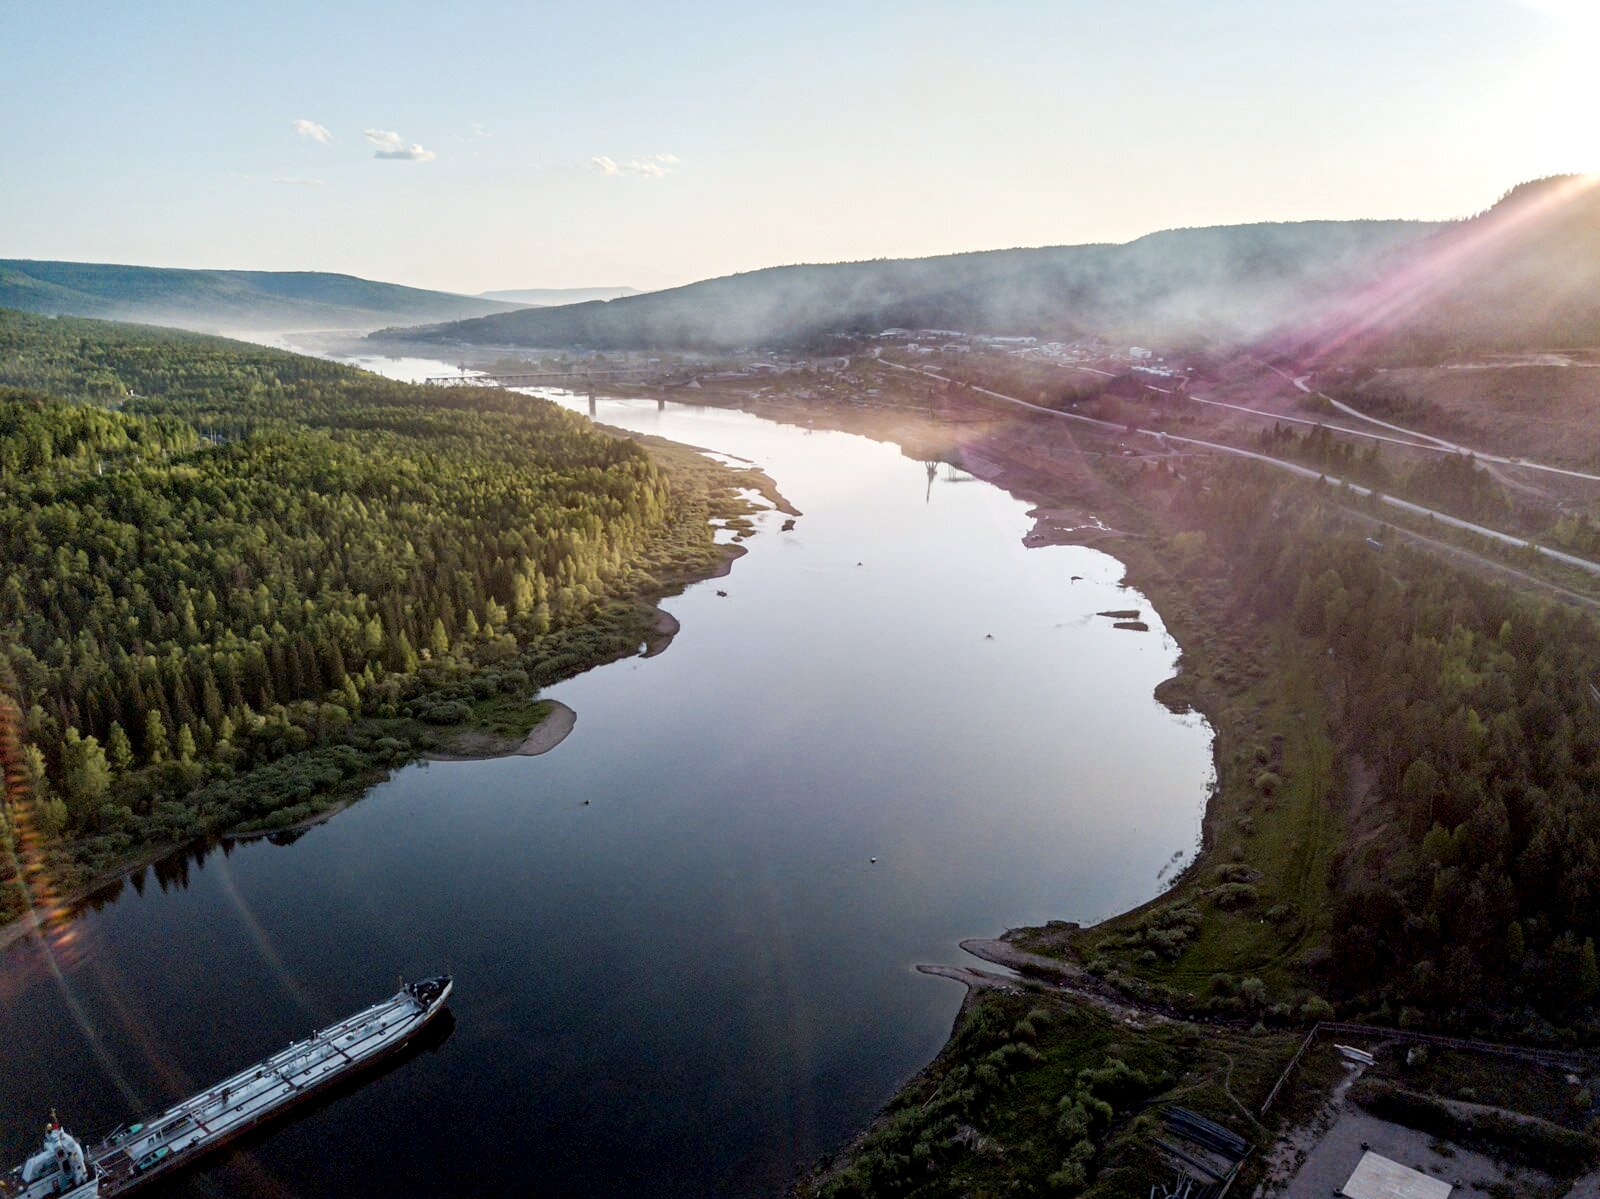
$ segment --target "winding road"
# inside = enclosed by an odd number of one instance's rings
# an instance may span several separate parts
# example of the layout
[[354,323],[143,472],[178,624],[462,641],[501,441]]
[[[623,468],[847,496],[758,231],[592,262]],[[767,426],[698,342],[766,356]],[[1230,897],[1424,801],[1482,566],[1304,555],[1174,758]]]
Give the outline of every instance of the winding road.
[[[1139,428],[1132,433],[1153,438],[1164,444],[1181,444],[1257,461],[1304,478],[1323,481],[1362,497],[1374,497],[1389,506],[1476,534],[1515,548],[1531,548],[1540,554],[1600,577],[1600,563],[1546,547],[1520,537],[1455,517],[1300,464],[1227,444]],[[1131,435],[1125,425],[1080,414],[1053,409],[983,387],[971,386],[971,390],[1007,404],[1049,417],[1083,423],[1125,436]],[[883,364],[898,370],[947,383],[956,381],[938,373],[884,361]],[[1599,480],[1600,476],[1580,476]]]
[[1517,467],[1591,481],[1600,482],[1600,475],[1519,458],[1493,454],[1466,447],[1435,436],[1394,424],[1369,415],[1320,391],[1313,390],[1307,381],[1310,375],[1292,376],[1278,368],[1269,366],[1271,370],[1288,380],[1301,392],[1323,399],[1336,409],[1356,419],[1406,436],[1428,442],[1442,449],[1474,457],[1479,461]]

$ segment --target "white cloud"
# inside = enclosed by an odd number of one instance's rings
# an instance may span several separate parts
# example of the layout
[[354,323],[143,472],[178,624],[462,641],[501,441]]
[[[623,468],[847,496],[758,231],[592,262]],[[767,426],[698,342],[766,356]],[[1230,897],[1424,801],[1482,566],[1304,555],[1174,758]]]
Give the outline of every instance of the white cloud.
[[293,121],[292,127],[296,133],[304,137],[322,144],[330,144],[334,139],[332,133],[325,127],[316,122],[304,118]]
[[271,182],[278,184],[320,187],[325,185],[325,180],[314,178],[286,177],[272,177]]
[[418,144],[407,146],[397,132],[374,129],[365,129],[362,134],[375,146],[374,157],[380,159],[425,162],[435,159],[437,155]]
[[616,176],[626,174],[650,177],[660,177],[674,173],[681,160],[673,154],[658,153],[635,158],[619,163],[607,156],[594,156],[589,163],[591,168],[604,175]]

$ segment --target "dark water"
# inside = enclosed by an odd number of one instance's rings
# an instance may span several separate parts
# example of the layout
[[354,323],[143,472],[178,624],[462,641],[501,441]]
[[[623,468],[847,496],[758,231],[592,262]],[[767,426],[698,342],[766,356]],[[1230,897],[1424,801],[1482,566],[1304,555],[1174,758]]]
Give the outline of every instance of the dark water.
[[[734,412],[601,400],[600,417],[761,462],[803,514],[791,533],[771,514],[731,574],[668,602],[684,629],[665,655],[608,665],[550,691],[578,711],[575,733],[543,758],[413,766],[290,846],[251,842],[152,874],[79,922],[51,951],[25,944],[0,955],[0,1151],[17,1160],[52,1107],[85,1135],[166,1103],[393,989],[397,976],[452,969],[454,1026],[390,1070],[163,1189],[173,1194],[334,1196],[523,1193],[596,1196],[776,1194],[804,1164],[854,1130],[943,1043],[961,995],[954,984],[913,973],[916,961],[961,961],[957,939],[1051,917],[1094,920],[1154,895],[1163,866],[1194,848],[1210,773],[1208,728],[1165,711],[1151,697],[1177,653],[1143,599],[1119,586],[1120,564],[1088,548],[1024,549],[1025,506],[993,487],[940,467],[935,478],[893,448],[849,435],[807,432]],[[1114,630],[1100,609],[1144,608],[1151,633]]]

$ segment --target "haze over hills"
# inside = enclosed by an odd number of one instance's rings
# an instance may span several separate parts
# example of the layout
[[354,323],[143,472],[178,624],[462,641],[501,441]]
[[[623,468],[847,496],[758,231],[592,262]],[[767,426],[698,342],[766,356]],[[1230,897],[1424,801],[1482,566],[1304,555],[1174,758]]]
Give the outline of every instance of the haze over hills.
[[1257,336],[1291,316],[1310,316],[1332,288],[1356,284],[1387,253],[1436,231],[1438,225],[1401,221],[1314,222],[1168,230],[1121,245],[1099,244],[976,252],[928,258],[774,267],[623,299],[497,315],[406,332],[406,338],[425,341],[607,349],[684,348],[730,349],[748,345],[812,345],[839,334],[868,333],[895,326],[1067,337],[1097,334],[1162,342]]
[[1466,355],[1600,347],[1600,176],[1566,175],[1523,183],[1479,216],[1447,225],[1382,260],[1379,269],[1360,286],[1336,297],[1314,320],[1284,329],[1280,340],[1289,351],[1307,362],[1357,359],[1428,363]]
[[1103,244],[978,252],[929,258],[774,267],[618,300],[500,314],[405,331],[405,338],[427,342],[602,349],[798,347],[823,345],[832,337],[905,327],[1071,339],[1089,335],[1164,346],[1270,344],[1316,358],[1366,356],[1412,361],[1457,355],[1567,345],[1600,346],[1600,191],[1587,176],[1562,176],[1521,185],[1484,213],[1460,221],[1319,221],[1168,230],[1115,246]]
[[120,319],[213,332],[338,329],[367,330],[394,323],[442,321],[515,310],[515,304],[373,281],[335,273],[176,269],[114,264],[29,260],[0,260],[0,306],[48,314]]
[[638,289],[630,287],[591,287],[587,288],[536,288],[479,292],[481,298],[535,307],[552,306],[599,300],[609,300],[642,294]]

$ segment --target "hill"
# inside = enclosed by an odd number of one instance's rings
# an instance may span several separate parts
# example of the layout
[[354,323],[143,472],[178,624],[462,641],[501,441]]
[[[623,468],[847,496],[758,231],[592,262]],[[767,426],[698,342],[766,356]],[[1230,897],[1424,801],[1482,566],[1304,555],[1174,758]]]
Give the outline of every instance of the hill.
[[1449,224],[1385,257],[1371,277],[1344,294],[1311,321],[1292,327],[1279,338],[1287,351],[1308,365],[1326,360],[1431,363],[1464,356],[1600,347],[1600,186],[1600,176],[1567,175],[1533,181],[1514,188],[1488,210],[1468,220]]
[[333,273],[174,269],[114,264],[0,259],[0,306],[48,314],[114,318],[207,331],[274,331],[328,329],[371,329],[397,322],[435,322],[515,310],[514,304],[374,281]]
[[591,301],[618,299],[641,294],[639,290],[631,287],[593,287],[589,288],[538,288],[480,292],[480,298],[533,307],[554,306]]
[[1356,285],[1389,251],[1436,231],[1437,225],[1400,221],[1312,222],[1169,230],[1124,243],[988,251],[926,258],[767,268],[634,297],[503,314],[405,332],[407,339],[451,343],[615,349],[667,347],[729,349],[751,345],[815,345],[841,334],[868,333],[899,326],[1072,337],[1095,334],[1169,344],[1197,338],[1236,340],[1257,337],[1287,318],[1308,318],[1340,287]]

